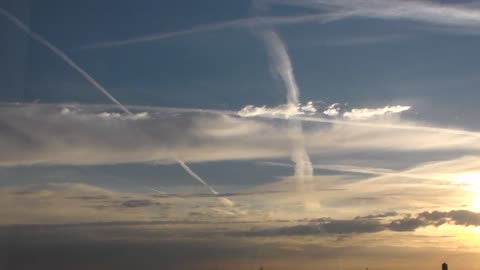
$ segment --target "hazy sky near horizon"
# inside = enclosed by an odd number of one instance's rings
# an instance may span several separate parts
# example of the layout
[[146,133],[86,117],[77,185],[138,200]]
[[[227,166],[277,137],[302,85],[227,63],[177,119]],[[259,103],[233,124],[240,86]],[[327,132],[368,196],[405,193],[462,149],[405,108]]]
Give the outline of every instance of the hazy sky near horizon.
[[[480,1],[432,0],[298,0],[112,1],[2,0],[0,8],[0,112],[0,207],[0,269],[217,269],[257,269],[261,264],[267,269],[403,269],[408,268],[439,269],[442,262],[447,261],[452,269],[477,269],[480,265],[480,126],[477,120],[480,59]],[[122,109],[91,83],[93,79],[126,108]]]

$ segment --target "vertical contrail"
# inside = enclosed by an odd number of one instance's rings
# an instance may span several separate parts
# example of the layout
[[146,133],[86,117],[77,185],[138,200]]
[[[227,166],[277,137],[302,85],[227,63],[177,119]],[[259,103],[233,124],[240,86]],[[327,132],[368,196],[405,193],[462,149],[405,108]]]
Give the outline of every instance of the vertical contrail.
[[[126,113],[129,115],[134,115],[131,111],[116,99],[99,83],[90,75],[83,69],[79,66],[68,56],[62,51],[36,32],[34,32],[24,23],[16,17],[0,7],[0,13],[4,16],[19,28],[36,41],[40,43],[50,50],[64,61],[71,67],[75,70],[89,82],[99,91],[116,104]],[[213,194],[217,195],[218,193],[188,167],[182,160],[176,159],[177,162],[193,177],[199,181],[209,189]],[[233,205],[233,202],[225,198],[219,198],[225,205]]]
[[[300,94],[298,86],[294,76],[293,69],[287,49],[281,38],[272,30],[266,30],[261,33],[264,41],[267,47],[268,53],[272,62],[273,67],[280,77],[287,90],[287,105],[297,107],[299,104]],[[302,182],[306,180],[310,180],[313,176],[313,167],[306,149],[303,134],[302,122],[296,120],[289,120],[289,132],[293,142],[292,160],[295,164],[295,176],[297,180]]]
[[299,89],[294,76],[293,72],[293,68],[288,54],[287,49],[280,37],[272,30],[267,30],[262,33],[262,37],[264,41],[267,46],[267,51],[270,57],[273,66],[283,82],[287,90],[287,104],[290,105],[297,106],[299,103]]
[[64,61],[71,67],[77,71],[83,77],[90,83],[99,91],[116,104],[126,113],[130,115],[133,115],[129,110],[116,99],[101,85],[91,76],[83,69],[76,64],[73,60],[62,51],[40,35],[34,32],[25,24],[16,17],[0,7],[0,14],[4,15],[4,16],[33,39],[40,43],[50,50]]

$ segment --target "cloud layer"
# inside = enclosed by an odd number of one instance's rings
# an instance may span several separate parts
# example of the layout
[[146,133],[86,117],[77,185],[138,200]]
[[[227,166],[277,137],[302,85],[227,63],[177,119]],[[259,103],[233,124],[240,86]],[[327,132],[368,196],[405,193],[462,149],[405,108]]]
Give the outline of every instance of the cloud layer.
[[270,237],[279,236],[295,236],[318,235],[341,234],[353,234],[376,233],[388,230],[397,232],[412,231],[423,227],[432,226],[437,227],[446,224],[450,224],[462,226],[480,226],[480,213],[464,210],[454,210],[447,212],[434,211],[432,212],[423,212],[414,217],[407,216],[403,218],[384,221],[381,219],[398,215],[394,212],[378,215],[372,215],[364,217],[359,217],[349,220],[338,220],[327,218],[322,218],[310,221],[308,224],[268,229],[258,230],[254,229],[248,232],[237,232],[232,234],[237,235]]
[[[254,118],[242,118],[231,112],[211,111],[204,111],[192,109],[136,108],[133,116],[121,116],[109,106],[23,105],[8,104],[0,106],[0,145],[2,149],[0,156],[0,166],[8,166],[38,164],[103,164],[165,162],[172,163],[176,157],[186,162],[194,162],[288,157],[290,153],[291,138],[298,135],[292,133],[287,137],[289,126],[281,121],[284,117],[263,116]],[[392,151],[475,150],[479,148],[477,132],[420,126],[414,123],[395,118],[366,121],[351,121],[299,115],[291,118],[308,121],[310,126],[303,135],[305,146],[311,154],[330,152],[363,150],[367,151],[388,150]]]

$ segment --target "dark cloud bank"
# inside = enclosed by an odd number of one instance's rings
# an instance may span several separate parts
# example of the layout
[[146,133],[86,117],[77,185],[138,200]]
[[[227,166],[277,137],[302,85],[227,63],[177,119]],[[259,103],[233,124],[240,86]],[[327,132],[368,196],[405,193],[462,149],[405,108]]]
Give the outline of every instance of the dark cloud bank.
[[[349,220],[337,220],[329,218],[323,218],[312,220],[307,224],[259,230],[255,229],[245,232],[235,232],[230,234],[237,236],[259,236],[257,237],[290,236],[323,235],[334,234],[353,234],[374,233],[384,231],[406,232],[415,230],[422,227],[433,226],[437,227],[444,224],[450,224],[464,226],[480,226],[480,214],[466,210],[453,210],[448,212],[441,212],[437,211],[429,212],[423,212],[414,217],[409,215],[401,218],[390,219],[399,215],[395,212],[391,212],[378,215],[371,215],[363,217],[359,217]],[[386,218],[390,218],[385,221]]]
[[[255,238],[261,236],[269,237],[278,236],[344,236],[385,231],[408,232],[422,227],[449,224],[464,226],[480,226],[480,214],[462,209],[443,212],[437,211],[420,213],[415,216],[401,215],[395,212],[364,216],[346,220],[339,220],[328,218],[321,218],[309,221],[304,225],[278,227],[271,229],[229,232],[227,228],[214,230],[213,234],[207,236],[201,227],[196,227],[194,223],[180,222],[180,224],[190,224],[191,235],[180,230],[163,229],[162,223],[150,222],[123,222],[59,225],[26,225],[0,226],[0,269],[118,269],[213,269],[217,266],[228,269],[251,269],[253,264],[277,261],[282,258],[310,258],[326,260],[339,255],[361,258],[372,256],[380,258],[422,256],[432,256],[428,253],[420,254],[418,249],[412,250],[401,250],[385,247],[373,249],[368,247],[331,247],[327,245],[317,245],[294,252],[277,243],[259,245]],[[135,207],[149,202],[130,202]],[[247,262],[247,265],[237,265],[239,261]]]

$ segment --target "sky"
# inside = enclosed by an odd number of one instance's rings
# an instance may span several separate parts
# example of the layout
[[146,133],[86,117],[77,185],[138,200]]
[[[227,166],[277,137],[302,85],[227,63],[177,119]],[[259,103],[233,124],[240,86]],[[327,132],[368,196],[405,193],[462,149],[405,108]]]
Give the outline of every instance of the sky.
[[480,60],[480,1],[468,0],[290,0],[118,1],[0,0],[0,164],[0,269],[260,269],[329,269],[333,270],[422,268],[436,270],[446,261],[451,269],[479,269],[480,263],[480,125],[477,121]]

